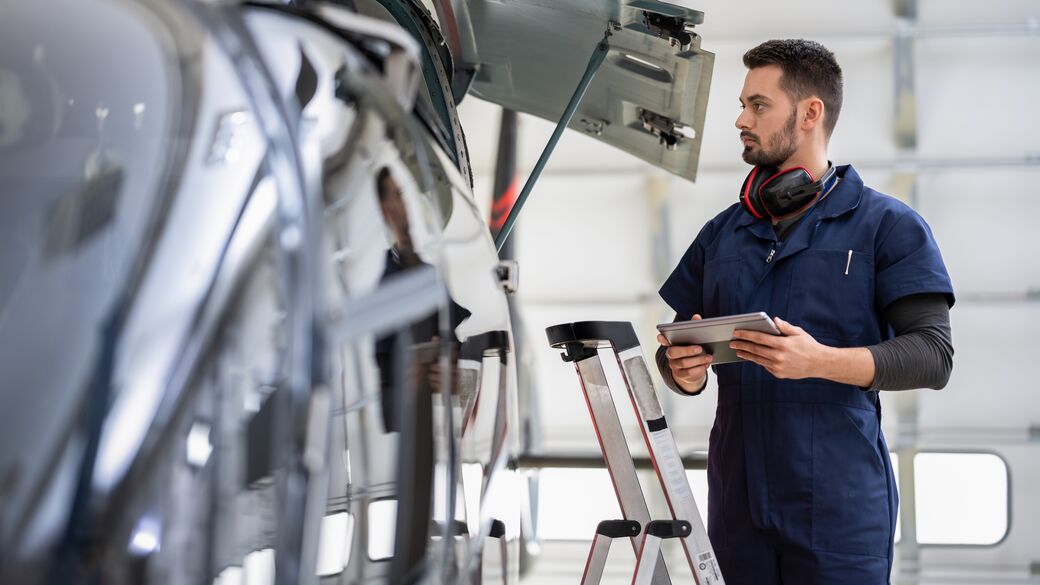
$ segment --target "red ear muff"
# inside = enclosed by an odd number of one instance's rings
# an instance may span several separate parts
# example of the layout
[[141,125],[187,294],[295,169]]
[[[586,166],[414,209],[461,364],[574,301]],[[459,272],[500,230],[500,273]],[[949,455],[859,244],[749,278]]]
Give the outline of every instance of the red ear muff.
[[755,166],[748,175],[741,189],[740,200],[743,207],[756,219],[763,219],[767,217],[774,219],[784,219],[800,212],[814,203],[823,189],[824,184],[835,175],[835,168],[831,165],[821,179],[815,180],[810,172],[802,166],[779,170],[775,167],[763,167]]
[[812,202],[819,190],[814,188],[814,180],[811,173],[802,166],[785,169],[777,172],[762,181],[758,188],[759,198],[768,215],[774,219],[781,219],[786,216],[796,213]]
[[745,179],[740,192],[740,201],[745,210],[757,219],[765,219],[769,214],[761,199],[760,190],[763,184],[770,178],[775,176],[777,171],[776,167],[762,167],[756,165],[749,173]]

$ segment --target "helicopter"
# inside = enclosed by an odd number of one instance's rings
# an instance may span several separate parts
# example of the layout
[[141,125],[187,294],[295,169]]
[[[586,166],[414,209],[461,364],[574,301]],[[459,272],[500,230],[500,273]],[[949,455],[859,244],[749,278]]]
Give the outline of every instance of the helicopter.
[[[0,414],[0,581],[23,583],[442,583],[517,582],[531,542],[526,479],[511,464],[523,448],[515,337],[509,297],[517,286],[517,264],[498,253],[563,128],[582,132],[690,180],[695,177],[712,62],[692,27],[704,20],[701,12],[650,0],[502,3],[483,0],[347,0],[340,2],[211,2],[143,0],[49,0],[0,6],[0,239],[0,370],[5,373]],[[509,216],[492,230],[475,200],[469,151],[457,105],[468,95],[558,123],[557,132]]]

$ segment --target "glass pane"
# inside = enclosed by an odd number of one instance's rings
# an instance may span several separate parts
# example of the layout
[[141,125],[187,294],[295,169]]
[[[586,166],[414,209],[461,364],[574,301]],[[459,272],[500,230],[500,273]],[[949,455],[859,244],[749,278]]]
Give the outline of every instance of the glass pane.
[[1008,470],[1003,460],[994,454],[976,453],[920,453],[915,456],[914,466],[916,490],[917,532],[918,541],[923,544],[990,545],[1000,541],[1007,532],[1009,514]]

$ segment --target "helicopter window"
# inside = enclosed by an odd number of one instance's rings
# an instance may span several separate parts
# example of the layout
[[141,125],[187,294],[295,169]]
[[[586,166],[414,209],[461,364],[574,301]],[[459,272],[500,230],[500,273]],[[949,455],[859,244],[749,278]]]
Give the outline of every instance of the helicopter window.
[[335,575],[341,573],[350,561],[350,553],[353,543],[354,517],[349,513],[343,511],[324,516],[320,530],[317,566],[317,576],[322,577]]
[[375,561],[390,559],[393,555],[397,507],[397,501],[393,499],[385,499],[372,502],[368,507],[368,524],[369,528],[367,546],[369,559]]

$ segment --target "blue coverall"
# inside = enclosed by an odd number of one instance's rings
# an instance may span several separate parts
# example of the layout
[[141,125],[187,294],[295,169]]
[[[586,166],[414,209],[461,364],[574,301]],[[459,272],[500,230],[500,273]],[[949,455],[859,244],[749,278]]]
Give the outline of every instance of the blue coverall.
[[[886,443],[881,431],[881,406],[877,392],[821,379],[779,380],[754,363],[744,362],[714,366],[719,386],[718,407],[709,440],[708,479],[708,530],[728,585],[813,584],[888,584],[898,497]],[[835,347],[864,347],[892,338],[893,332],[882,316],[883,309],[900,297],[921,293],[945,293],[951,306],[954,300],[952,284],[931,231],[923,219],[907,205],[867,187],[852,166],[838,167],[839,183],[779,242],[770,220],[757,220],[736,203],[705,225],[659,292],[682,319],[700,313],[704,318],[762,311],[801,327],[821,343]]]

